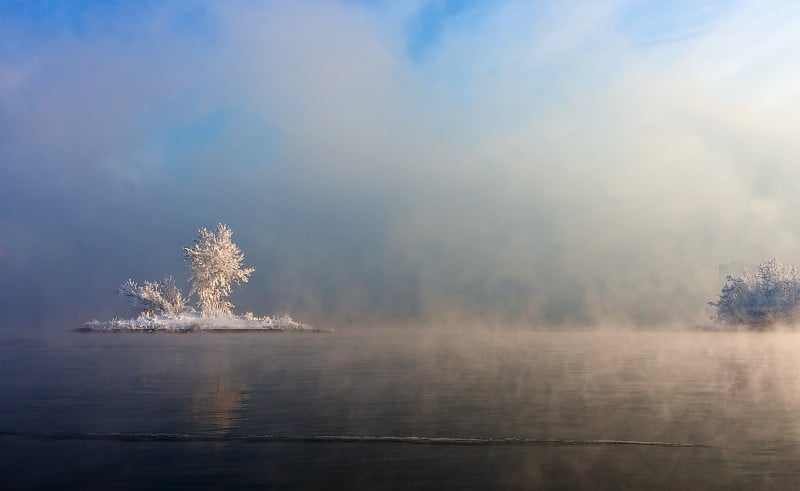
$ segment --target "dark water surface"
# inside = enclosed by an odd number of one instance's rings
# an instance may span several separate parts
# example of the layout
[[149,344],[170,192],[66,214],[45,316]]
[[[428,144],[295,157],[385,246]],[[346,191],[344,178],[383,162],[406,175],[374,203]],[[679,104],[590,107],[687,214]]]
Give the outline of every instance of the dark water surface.
[[[530,332],[477,330],[353,329],[329,334],[83,334],[68,332],[46,335],[4,336],[0,345],[0,431],[19,433],[0,435],[0,489],[50,488],[67,489],[264,489],[552,488],[575,489],[763,489],[800,488],[800,333],[645,332],[611,331]],[[404,437],[475,439],[467,444],[415,444]],[[257,441],[263,435],[298,437],[335,435],[333,440]],[[706,448],[629,444],[625,441],[698,444]],[[402,436],[394,441],[357,441],[364,436]],[[489,439],[533,439],[528,445],[510,445]]]

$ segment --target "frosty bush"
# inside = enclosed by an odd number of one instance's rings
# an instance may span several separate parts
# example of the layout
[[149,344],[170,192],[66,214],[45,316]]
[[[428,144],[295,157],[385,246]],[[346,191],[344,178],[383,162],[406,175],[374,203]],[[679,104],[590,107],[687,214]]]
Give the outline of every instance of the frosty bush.
[[169,276],[160,281],[154,282],[147,281],[140,286],[130,279],[119,288],[118,293],[128,297],[132,308],[140,310],[146,315],[176,315],[188,311],[187,301],[171,276]]
[[254,268],[242,268],[243,254],[239,248],[232,241],[232,230],[223,224],[218,224],[215,234],[205,228],[201,228],[193,247],[184,247],[185,259],[190,263],[192,270],[190,281],[192,285],[190,294],[196,294],[198,299],[197,303],[203,315],[218,316],[231,315],[232,304],[225,299],[231,294],[233,283],[246,283]]
[[795,267],[786,267],[774,259],[761,263],[756,274],[751,274],[746,271],[740,276],[728,276],[718,301],[708,303],[716,308],[715,320],[723,323],[756,327],[763,327],[777,323],[794,323],[800,319],[800,277]]

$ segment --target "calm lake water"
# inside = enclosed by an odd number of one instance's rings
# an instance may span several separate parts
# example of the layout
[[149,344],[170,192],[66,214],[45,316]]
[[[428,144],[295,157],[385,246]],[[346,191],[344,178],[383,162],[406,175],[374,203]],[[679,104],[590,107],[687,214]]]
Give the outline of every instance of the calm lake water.
[[[574,489],[763,489],[800,487],[800,333],[449,330],[354,329],[328,334],[84,334],[68,332],[20,337],[5,335],[0,346],[0,431],[23,433],[0,436],[0,489],[52,488],[79,489],[185,488],[288,489],[342,488],[346,489],[471,488],[529,489],[535,487]],[[226,441],[226,435],[275,435],[402,436],[579,440],[582,444],[484,445],[415,445],[399,442],[266,442]],[[85,440],[86,433],[200,434],[211,441],[141,441],[133,438]],[[709,447],[674,447],[599,443],[595,440],[693,443]],[[71,432],[77,439],[49,439],[43,434]]]

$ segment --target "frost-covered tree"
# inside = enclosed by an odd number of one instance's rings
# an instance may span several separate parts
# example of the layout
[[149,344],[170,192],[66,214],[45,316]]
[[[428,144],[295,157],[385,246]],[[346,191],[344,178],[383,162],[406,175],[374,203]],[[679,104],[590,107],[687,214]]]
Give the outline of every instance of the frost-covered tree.
[[190,281],[192,285],[190,293],[198,296],[197,304],[203,315],[214,316],[230,315],[233,305],[226,300],[231,292],[233,284],[246,283],[254,268],[242,268],[243,254],[237,245],[232,242],[232,230],[223,224],[218,224],[216,233],[212,232],[205,228],[201,228],[194,242],[194,246],[184,248],[185,258],[190,264],[192,270]]
[[168,315],[173,316],[189,310],[187,301],[171,276],[167,276],[162,281],[152,282],[147,281],[141,286],[130,279],[119,288],[118,293],[128,297],[131,308],[139,310],[147,316],[156,315]]
[[800,276],[794,266],[786,267],[774,259],[762,263],[755,274],[751,274],[746,271],[740,276],[728,276],[717,302],[709,302],[712,306],[716,307],[715,320],[724,323],[737,325],[747,325],[751,327],[762,327],[777,323],[796,323],[800,318]]

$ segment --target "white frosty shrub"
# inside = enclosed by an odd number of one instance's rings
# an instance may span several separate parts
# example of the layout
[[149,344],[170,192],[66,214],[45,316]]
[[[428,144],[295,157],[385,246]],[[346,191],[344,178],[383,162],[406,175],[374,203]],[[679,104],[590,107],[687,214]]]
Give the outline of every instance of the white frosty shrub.
[[140,310],[146,315],[168,315],[173,316],[188,310],[187,301],[171,276],[169,276],[160,281],[154,282],[145,281],[141,286],[130,279],[119,288],[118,293],[128,297],[131,307]]
[[237,245],[232,242],[232,230],[223,224],[218,224],[215,234],[205,228],[201,228],[194,242],[194,247],[184,247],[185,258],[190,264],[192,270],[190,280],[192,287],[190,293],[197,295],[198,300],[197,304],[203,315],[210,316],[231,315],[232,304],[226,300],[231,292],[233,284],[246,283],[254,268],[242,268],[243,254]]
[[794,323],[800,320],[800,277],[795,266],[786,267],[774,259],[761,263],[756,274],[751,274],[746,271],[740,276],[728,276],[717,302],[710,302],[716,309],[714,317],[716,321],[728,324],[747,325],[751,327],[762,327],[777,323]]

